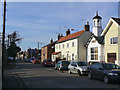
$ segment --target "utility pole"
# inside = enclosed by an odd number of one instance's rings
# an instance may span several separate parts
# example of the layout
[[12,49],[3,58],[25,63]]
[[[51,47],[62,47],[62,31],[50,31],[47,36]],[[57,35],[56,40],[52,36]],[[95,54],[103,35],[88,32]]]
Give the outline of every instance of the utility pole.
[[6,13],[6,0],[4,0],[4,6],[3,19],[3,30],[2,43],[2,76],[3,78],[4,68],[3,70],[4,66],[5,58],[4,59],[5,55],[5,25]]
[[38,50],[39,48],[39,40],[38,42]]
[[38,42],[38,47],[37,54],[39,60],[39,40]]

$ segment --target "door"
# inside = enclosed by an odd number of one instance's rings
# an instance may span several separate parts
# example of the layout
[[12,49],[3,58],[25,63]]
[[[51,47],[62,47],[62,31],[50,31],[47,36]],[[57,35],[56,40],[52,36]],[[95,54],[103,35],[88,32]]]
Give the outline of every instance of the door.
[[91,73],[94,78],[97,78],[97,73],[98,67],[98,63],[94,63],[96,64],[93,64],[91,69]]
[[77,73],[78,73],[78,70],[77,67],[78,69],[77,64],[75,61],[74,68],[74,72]]
[[108,62],[115,63],[116,57],[116,53],[107,53],[107,58]]
[[67,53],[66,58],[67,61],[69,61],[69,51],[65,52]]
[[103,67],[101,63],[98,63],[96,73],[96,78],[103,80],[101,79],[103,79],[104,71]]

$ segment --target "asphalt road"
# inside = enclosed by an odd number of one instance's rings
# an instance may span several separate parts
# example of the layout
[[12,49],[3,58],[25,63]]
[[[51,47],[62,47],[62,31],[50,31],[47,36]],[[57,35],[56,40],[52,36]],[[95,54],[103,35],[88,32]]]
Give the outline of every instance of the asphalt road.
[[24,63],[17,63],[16,65],[16,69],[10,70],[8,71],[11,72],[13,73],[11,74],[17,75],[21,78],[22,82],[26,89],[27,88],[120,88],[120,85],[116,83],[109,84],[105,84],[103,81],[95,80],[91,80],[87,78],[89,77],[85,76],[79,76],[76,74],[70,74],[66,71],[61,71],[61,72],[57,70],[54,70],[54,67],[44,67],[40,64]]

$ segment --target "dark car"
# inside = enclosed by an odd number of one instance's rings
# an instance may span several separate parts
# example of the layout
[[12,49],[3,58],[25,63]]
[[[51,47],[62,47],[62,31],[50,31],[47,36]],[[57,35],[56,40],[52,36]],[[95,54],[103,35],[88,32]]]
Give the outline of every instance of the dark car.
[[93,64],[93,65],[88,67],[88,78],[91,79],[95,78],[98,79],[102,80],[106,83],[110,83],[112,81],[120,81],[120,67],[118,65],[110,63],[97,63]]
[[42,64],[44,65],[42,66],[53,66],[53,64],[52,60],[44,60]]
[[56,63],[58,64],[55,64],[55,70],[59,69],[60,70],[68,70],[68,65],[71,63],[69,61],[65,61],[61,60]]

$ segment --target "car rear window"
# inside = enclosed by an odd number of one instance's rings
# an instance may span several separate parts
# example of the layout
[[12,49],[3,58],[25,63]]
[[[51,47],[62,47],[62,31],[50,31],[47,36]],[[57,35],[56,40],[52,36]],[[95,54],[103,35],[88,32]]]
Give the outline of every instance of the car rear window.
[[85,62],[77,62],[78,66],[87,66],[89,65]]
[[47,62],[47,60],[42,61],[45,62]]
[[61,62],[64,64],[70,64],[70,62],[66,61]]
[[48,60],[47,62],[52,62],[52,60]]

